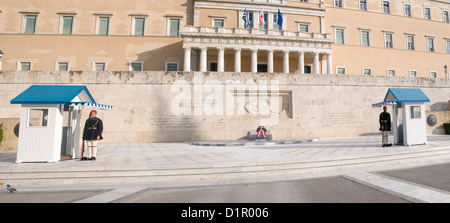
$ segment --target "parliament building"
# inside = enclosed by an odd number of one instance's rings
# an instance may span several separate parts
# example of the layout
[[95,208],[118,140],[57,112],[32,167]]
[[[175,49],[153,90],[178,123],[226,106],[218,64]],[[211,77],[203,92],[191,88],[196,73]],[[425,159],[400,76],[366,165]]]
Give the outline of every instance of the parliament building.
[[446,78],[448,71],[444,67],[450,66],[450,0],[444,0],[211,0],[97,0],[93,1],[83,0],[68,1],[54,0],[37,1],[29,0],[2,0],[0,4],[0,70],[86,71],[175,71],[275,73],[392,76]]

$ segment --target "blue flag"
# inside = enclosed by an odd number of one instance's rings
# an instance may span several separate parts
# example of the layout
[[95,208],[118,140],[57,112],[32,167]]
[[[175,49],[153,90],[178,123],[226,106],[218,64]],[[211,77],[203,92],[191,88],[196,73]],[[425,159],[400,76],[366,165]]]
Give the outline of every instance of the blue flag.
[[278,10],[277,25],[281,28],[283,23],[283,19],[282,15],[280,11],[280,9],[278,9]]
[[242,18],[244,21],[244,27],[247,28],[249,27],[249,15],[247,10],[246,9],[245,7],[244,13]]

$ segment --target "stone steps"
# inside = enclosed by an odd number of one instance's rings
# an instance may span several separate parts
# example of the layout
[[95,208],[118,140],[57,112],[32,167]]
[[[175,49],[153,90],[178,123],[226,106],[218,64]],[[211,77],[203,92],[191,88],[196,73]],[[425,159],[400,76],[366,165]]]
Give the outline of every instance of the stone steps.
[[301,160],[240,163],[203,164],[160,166],[145,165],[135,166],[124,165],[108,166],[96,166],[93,162],[93,166],[48,168],[13,168],[0,170],[0,185],[10,184],[13,185],[41,185],[64,184],[87,184],[110,183],[131,183],[154,182],[199,181],[210,181],[232,179],[264,178],[269,179],[276,176],[294,176],[300,174],[370,167],[380,165],[387,165],[418,161],[422,161],[425,159],[440,158],[444,156],[450,156],[450,148],[436,148],[428,150],[389,153],[382,155],[378,154],[361,156],[353,156],[329,158],[324,158],[313,160]]

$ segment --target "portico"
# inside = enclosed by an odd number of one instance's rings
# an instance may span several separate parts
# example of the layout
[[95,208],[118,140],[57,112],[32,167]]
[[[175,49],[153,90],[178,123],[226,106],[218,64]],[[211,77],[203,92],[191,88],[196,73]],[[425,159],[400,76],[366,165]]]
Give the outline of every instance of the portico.
[[[272,73],[276,72],[289,73],[305,73],[305,67],[309,68],[310,73],[318,74],[323,73],[333,74],[332,63],[332,53],[331,44],[334,42],[330,34],[324,34],[267,30],[233,28],[229,29],[225,28],[215,28],[186,26],[184,32],[182,32],[184,53],[184,71],[199,71],[204,72],[213,70],[219,72],[265,72]],[[216,69],[208,69],[208,61],[214,60]],[[226,69],[226,62],[234,64]]]

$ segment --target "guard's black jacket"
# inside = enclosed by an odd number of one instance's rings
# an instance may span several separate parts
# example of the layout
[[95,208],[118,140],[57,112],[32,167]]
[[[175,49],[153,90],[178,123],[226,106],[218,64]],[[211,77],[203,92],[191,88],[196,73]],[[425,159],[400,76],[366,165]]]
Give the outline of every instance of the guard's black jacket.
[[[378,130],[383,131],[391,131],[391,121],[390,114],[387,112],[382,112],[379,117],[380,129]],[[384,127],[384,129],[380,128],[383,127]]]
[[97,140],[97,137],[100,136],[100,140],[103,139],[102,135],[103,129],[103,125],[102,120],[96,117],[92,118],[90,118],[86,120],[84,129],[83,134],[83,139],[86,140]]

